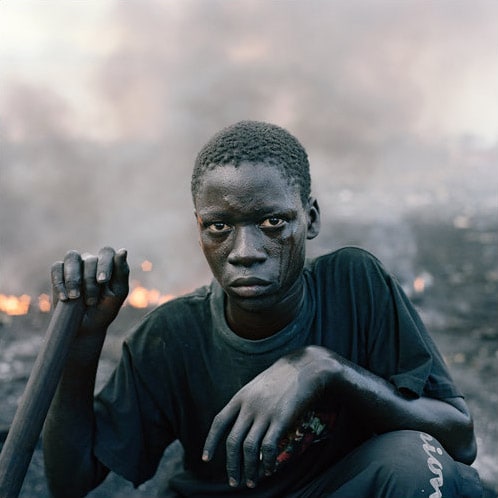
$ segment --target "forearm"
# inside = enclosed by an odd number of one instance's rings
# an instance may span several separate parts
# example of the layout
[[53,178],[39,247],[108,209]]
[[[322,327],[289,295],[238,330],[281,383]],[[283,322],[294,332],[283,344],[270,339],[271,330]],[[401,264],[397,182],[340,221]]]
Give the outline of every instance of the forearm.
[[365,424],[375,432],[380,433],[404,429],[417,430],[429,433],[440,441],[448,452],[456,459],[465,463],[471,463],[475,457],[475,443],[472,420],[462,400],[446,401],[425,397],[410,397],[402,395],[394,385],[364,369],[341,358],[339,359],[332,351],[325,355],[323,366],[327,380],[325,389],[333,396],[338,396],[351,411],[364,419]]
[[43,431],[43,445],[46,474],[49,485],[54,496],[83,496],[97,485],[105,478],[107,471],[93,456],[94,423],[93,399],[96,372],[105,332],[97,336],[77,338],[69,354],[65,369],[48,414]]

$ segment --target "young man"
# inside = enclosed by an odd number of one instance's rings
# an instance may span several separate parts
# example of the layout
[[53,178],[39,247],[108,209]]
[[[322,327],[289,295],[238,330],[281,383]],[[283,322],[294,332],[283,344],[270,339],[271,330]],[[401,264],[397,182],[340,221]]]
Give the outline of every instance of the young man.
[[169,487],[179,496],[340,497],[480,496],[480,487],[476,471],[470,467],[476,452],[472,420],[459,390],[454,385],[435,346],[401,288],[372,255],[359,249],[346,248],[306,262],[305,243],[319,234],[320,213],[317,201],[310,194],[309,164],[305,150],[293,136],[278,126],[257,122],[240,122],[219,132],[204,146],[197,158],[192,179],[192,192],[201,246],[215,278],[211,284],[165,304],[147,315],[124,344],[122,358],[108,384],[94,401],[93,390],[98,359],[107,328],[118,312],[128,292],[127,251],[104,248],[97,256],[82,257],[73,251],[51,269],[54,293],[61,300],[84,298],[87,305],[85,318],[74,344],[43,432],[47,476],[54,496],[82,496],[100,483],[111,469],[138,485],[152,476],[166,447],[178,438],[184,447],[184,470],[170,479]]

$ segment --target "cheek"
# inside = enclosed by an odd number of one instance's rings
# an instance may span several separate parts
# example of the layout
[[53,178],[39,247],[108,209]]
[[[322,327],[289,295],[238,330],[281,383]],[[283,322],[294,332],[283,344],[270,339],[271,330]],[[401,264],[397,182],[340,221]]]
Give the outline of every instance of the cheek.
[[220,271],[227,256],[227,251],[225,245],[213,242],[209,237],[204,237],[201,235],[199,242],[204,255],[207,261],[213,272]]
[[305,238],[303,233],[292,232],[289,237],[286,237],[282,242],[279,249],[279,271],[281,280],[293,280],[301,271],[304,264],[305,256]]

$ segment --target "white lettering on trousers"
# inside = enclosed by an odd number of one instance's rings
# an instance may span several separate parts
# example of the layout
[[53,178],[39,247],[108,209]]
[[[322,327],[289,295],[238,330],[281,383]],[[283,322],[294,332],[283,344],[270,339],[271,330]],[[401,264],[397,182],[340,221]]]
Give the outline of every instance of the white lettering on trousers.
[[430,441],[434,441],[433,437],[424,433],[420,433],[420,437],[424,443],[422,447],[428,457],[427,462],[429,470],[437,477],[430,479],[430,483],[434,491],[428,498],[441,498],[442,496],[440,489],[443,485],[443,476],[442,472],[443,466],[441,462],[433,455],[436,453],[441,456],[443,452],[441,448],[429,444]]

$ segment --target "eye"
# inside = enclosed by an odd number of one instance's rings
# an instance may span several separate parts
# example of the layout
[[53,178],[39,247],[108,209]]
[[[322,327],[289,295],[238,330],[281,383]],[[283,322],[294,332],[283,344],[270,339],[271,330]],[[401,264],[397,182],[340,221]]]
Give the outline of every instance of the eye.
[[208,224],[205,225],[206,229],[212,233],[224,233],[230,230],[231,228],[230,226],[222,222],[216,222]]
[[277,228],[282,226],[285,224],[285,220],[282,220],[284,219],[277,217],[273,216],[265,219],[260,223],[260,226],[264,228]]

